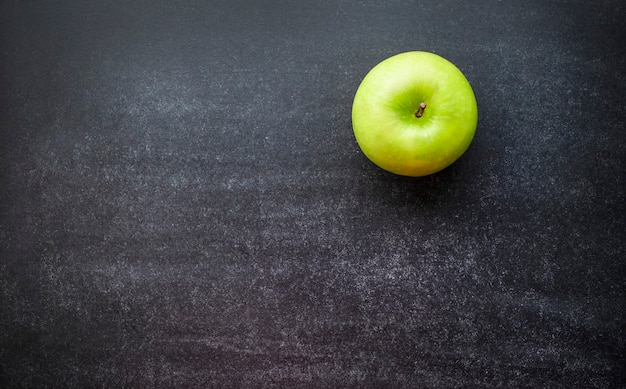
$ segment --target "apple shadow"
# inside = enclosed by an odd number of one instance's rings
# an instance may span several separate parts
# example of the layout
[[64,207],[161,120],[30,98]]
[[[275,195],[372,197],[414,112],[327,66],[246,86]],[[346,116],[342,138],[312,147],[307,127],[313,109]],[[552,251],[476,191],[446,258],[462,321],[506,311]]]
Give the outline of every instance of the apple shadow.
[[381,207],[396,209],[423,211],[445,211],[464,204],[471,203],[472,193],[476,191],[476,181],[474,175],[478,173],[472,170],[473,163],[471,153],[467,151],[468,156],[464,155],[452,165],[436,173],[421,177],[406,177],[387,172],[374,165],[363,156],[364,161],[360,163],[366,182],[362,184],[370,186],[370,192],[371,200],[378,202]]

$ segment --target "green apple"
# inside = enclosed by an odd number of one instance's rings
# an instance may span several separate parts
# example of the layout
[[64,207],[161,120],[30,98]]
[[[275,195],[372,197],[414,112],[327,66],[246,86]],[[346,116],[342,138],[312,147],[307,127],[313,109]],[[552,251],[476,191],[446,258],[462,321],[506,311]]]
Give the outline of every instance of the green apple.
[[446,168],[459,158],[468,148],[474,136],[478,119],[477,103],[472,88],[464,75],[454,64],[436,54],[420,51],[413,51],[398,54],[386,59],[369,71],[358,88],[353,102],[352,117],[353,130],[359,147],[370,160],[383,169],[396,174],[415,177],[428,175]]

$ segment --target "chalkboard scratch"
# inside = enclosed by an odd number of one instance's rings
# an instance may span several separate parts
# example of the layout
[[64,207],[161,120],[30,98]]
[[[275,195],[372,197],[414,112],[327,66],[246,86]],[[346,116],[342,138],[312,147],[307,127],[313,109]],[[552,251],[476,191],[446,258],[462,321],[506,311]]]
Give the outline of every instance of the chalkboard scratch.
[[[246,338],[240,341],[234,338],[224,337],[201,337],[197,338],[183,338],[161,339],[156,342],[167,343],[198,344],[206,346],[211,349],[236,353],[241,354],[259,356],[269,356],[269,355],[294,358],[321,359],[328,358],[328,355],[321,353],[312,353],[309,347],[303,343],[298,341],[277,341],[257,339],[253,342],[249,342]],[[250,346],[254,343],[254,347]]]

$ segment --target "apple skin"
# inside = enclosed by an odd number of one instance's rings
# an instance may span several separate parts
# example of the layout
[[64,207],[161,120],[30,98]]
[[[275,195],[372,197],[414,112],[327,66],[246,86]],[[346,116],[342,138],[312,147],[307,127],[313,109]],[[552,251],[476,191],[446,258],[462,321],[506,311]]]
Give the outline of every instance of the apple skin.
[[[384,60],[374,67],[364,78],[356,92],[352,109],[352,121],[355,138],[363,153],[374,163],[384,170],[400,175],[415,177],[433,174],[451,165],[466,151],[473,139],[478,121],[478,113],[476,101],[472,88],[463,73],[452,63],[438,55],[422,51],[412,51],[398,54]],[[427,103],[420,118],[416,116],[422,102]]]

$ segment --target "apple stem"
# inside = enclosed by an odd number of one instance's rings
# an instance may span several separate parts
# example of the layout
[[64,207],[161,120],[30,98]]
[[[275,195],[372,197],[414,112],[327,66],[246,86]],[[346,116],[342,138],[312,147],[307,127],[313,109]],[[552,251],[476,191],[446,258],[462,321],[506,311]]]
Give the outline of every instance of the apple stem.
[[422,117],[424,111],[426,107],[426,103],[425,102],[421,102],[419,106],[419,110],[415,113],[415,117],[418,118]]

